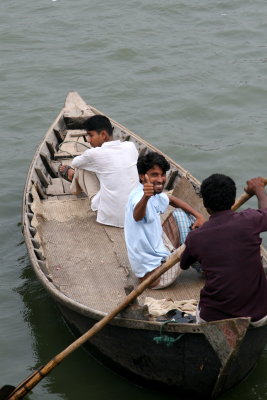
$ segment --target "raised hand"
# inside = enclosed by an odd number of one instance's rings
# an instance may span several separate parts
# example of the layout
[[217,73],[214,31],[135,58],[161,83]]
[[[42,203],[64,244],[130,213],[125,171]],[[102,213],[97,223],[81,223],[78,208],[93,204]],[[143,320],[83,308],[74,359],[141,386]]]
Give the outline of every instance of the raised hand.
[[247,192],[247,193],[253,195],[257,193],[259,191],[264,191],[265,181],[263,177],[255,177],[257,178],[253,178],[247,181],[247,187],[243,189]]
[[260,177],[256,177],[258,178],[253,178],[247,181],[247,186],[244,190],[251,196],[256,195],[258,199],[258,207],[259,209],[263,208],[267,208],[267,195],[265,191],[266,178]]
[[143,189],[145,197],[150,197],[154,195],[154,185],[151,183],[147,174],[145,174],[143,184]]

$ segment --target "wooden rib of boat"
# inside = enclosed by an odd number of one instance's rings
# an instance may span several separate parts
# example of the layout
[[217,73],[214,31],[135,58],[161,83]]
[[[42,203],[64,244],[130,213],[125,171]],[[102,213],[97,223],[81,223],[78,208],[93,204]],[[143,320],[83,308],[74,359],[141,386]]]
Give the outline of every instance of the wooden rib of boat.
[[[80,154],[88,147],[82,127],[83,120],[89,116],[102,113],[95,108],[86,104],[76,92],[69,92],[64,107],[49,129],[36,152],[28,172],[23,199],[23,232],[31,263],[36,274],[46,290],[56,302],[66,321],[77,335],[81,335],[122,301],[129,287],[137,284],[131,273],[124,241],[123,229],[97,224],[95,214],[90,210],[87,196],[70,195],[70,183],[57,176],[58,163],[70,164],[73,157]],[[192,323],[163,323],[150,316],[144,304],[145,298],[181,300],[197,299],[204,280],[195,270],[183,272],[175,284],[166,289],[154,291],[148,289],[139,297],[138,303],[130,306],[87,342],[90,352],[121,373],[137,382],[177,393],[177,397],[184,395],[207,398],[216,397],[244,379],[254,367],[265,345],[267,337],[267,327],[250,328],[248,318],[241,318],[217,321],[199,325]],[[204,209],[199,194],[199,181],[165,154],[171,165],[167,178],[166,188],[204,213]],[[115,121],[111,120],[114,126],[114,137],[133,142],[141,154],[151,150],[163,153]],[[167,346],[163,339],[167,337],[173,341],[172,346]],[[266,251],[262,248],[264,264],[267,260]]]

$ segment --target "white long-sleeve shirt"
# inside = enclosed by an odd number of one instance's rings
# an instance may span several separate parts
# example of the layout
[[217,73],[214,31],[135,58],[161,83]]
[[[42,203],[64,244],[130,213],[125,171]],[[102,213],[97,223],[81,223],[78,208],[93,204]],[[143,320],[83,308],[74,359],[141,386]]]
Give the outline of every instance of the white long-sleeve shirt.
[[124,223],[125,207],[131,190],[138,184],[139,180],[136,164],[137,163],[138,153],[134,144],[130,142],[122,142],[118,140],[103,143],[102,147],[97,147],[87,150],[81,155],[74,158],[72,162],[72,167],[82,169],[89,171],[95,172],[100,182],[100,190],[93,198],[91,204],[92,210],[97,211],[97,222],[108,225],[123,227]]

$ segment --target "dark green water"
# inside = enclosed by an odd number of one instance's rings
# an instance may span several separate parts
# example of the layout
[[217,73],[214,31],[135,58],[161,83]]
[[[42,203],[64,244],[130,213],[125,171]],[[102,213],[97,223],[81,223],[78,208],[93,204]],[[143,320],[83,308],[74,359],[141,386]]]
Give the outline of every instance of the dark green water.
[[[0,219],[1,223],[0,242],[0,386],[7,383],[16,384],[25,378],[36,368],[66,347],[73,339],[53,303],[36,280],[30,267],[20,228],[22,193],[27,171],[37,145],[63,105],[67,92],[77,90],[85,100],[143,137],[169,155],[200,180],[213,172],[226,173],[235,178],[240,194],[248,178],[260,175],[267,176],[266,160],[267,92],[266,65],[267,58],[266,25],[267,2],[255,0],[178,2],[173,0],[114,1],[68,0],[1,0],[0,7],[0,154]],[[97,363],[82,350],[77,350],[34,389],[29,399],[69,400],[84,399],[101,400],[126,397],[130,400],[168,399],[167,395],[136,387]],[[237,388],[223,396],[223,400],[250,399],[261,400],[267,398],[267,351],[265,351],[256,369],[248,379]],[[249,203],[255,207],[255,200]]]

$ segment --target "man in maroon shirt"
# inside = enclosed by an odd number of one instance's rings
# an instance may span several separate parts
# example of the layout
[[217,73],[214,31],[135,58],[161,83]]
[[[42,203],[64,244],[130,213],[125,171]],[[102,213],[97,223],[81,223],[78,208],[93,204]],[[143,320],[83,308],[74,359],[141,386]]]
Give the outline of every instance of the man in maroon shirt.
[[206,278],[205,284],[200,293],[200,299],[197,312],[197,322],[203,322],[238,317],[250,317],[252,326],[260,326],[267,323],[267,280],[263,269],[260,252],[260,247],[262,240],[259,236],[261,232],[267,231],[267,196],[265,192],[263,178],[259,177],[247,181],[246,192],[252,195],[256,195],[258,199],[258,209],[249,209],[239,212],[232,211],[230,207],[234,204],[236,193],[236,187],[234,182],[231,178],[221,174],[214,174],[203,181],[200,192],[203,198],[203,203],[210,215],[210,219],[199,228],[189,233],[185,242],[186,248],[181,258],[180,267],[186,269],[197,260],[201,265]]

